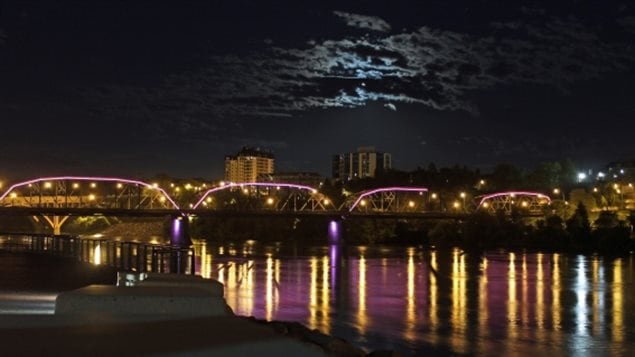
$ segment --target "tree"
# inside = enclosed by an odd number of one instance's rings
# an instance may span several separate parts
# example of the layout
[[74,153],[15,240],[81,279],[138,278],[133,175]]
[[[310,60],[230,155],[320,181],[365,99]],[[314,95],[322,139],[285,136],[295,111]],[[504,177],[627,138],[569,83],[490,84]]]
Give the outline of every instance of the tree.
[[509,164],[499,164],[494,168],[493,173],[491,179],[493,187],[497,190],[505,190],[517,188],[522,184],[522,174],[520,170],[514,166]]
[[567,231],[571,238],[572,242],[576,242],[579,247],[585,248],[589,248],[590,244],[591,236],[591,228],[588,216],[588,212],[586,208],[582,202],[580,202],[577,207],[573,215],[567,221]]

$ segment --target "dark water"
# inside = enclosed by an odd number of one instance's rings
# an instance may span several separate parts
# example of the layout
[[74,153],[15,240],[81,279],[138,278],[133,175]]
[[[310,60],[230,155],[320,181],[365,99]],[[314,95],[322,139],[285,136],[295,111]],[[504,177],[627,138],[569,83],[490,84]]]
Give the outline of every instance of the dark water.
[[481,255],[450,251],[428,251],[421,248],[339,248],[332,246],[301,252],[286,252],[274,247],[259,247],[254,244],[230,246],[210,246],[198,241],[196,247],[201,275],[218,279],[226,284],[226,299],[236,313],[265,319],[299,321],[312,328],[344,338],[369,350],[385,348],[397,350],[405,354],[427,354],[532,355],[619,356],[635,354],[635,262],[633,256],[617,259],[576,255],[492,252]]
[[11,253],[0,250],[0,320],[3,314],[53,314],[55,298],[59,292],[76,289],[91,284],[114,284],[116,280],[116,270],[109,268],[55,257],[20,253]]

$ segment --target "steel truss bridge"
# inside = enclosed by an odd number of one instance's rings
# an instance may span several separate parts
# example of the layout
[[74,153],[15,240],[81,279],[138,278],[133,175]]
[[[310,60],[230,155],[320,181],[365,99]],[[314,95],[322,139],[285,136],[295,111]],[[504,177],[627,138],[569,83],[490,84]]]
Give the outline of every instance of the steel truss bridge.
[[[287,183],[230,183],[194,193],[189,200],[177,200],[159,185],[131,179],[113,177],[60,176],[38,178],[10,185],[0,196],[0,215],[26,215],[45,219],[57,234],[63,223],[71,216],[107,215],[112,216],[206,216],[221,215],[286,216],[367,217],[406,218],[447,218],[460,219],[468,213],[461,211],[442,212],[431,210],[433,196],[428,197],[428,189],[423,187],[388,187],[369,190],[350,195],[338,207],[333,200],[314,187]],[[491,194],[480,198],[477,208],[491,211],[502,210],[509,213],[516,206],[527,209],[529,214],[536,214],[550,202],[548,196],[538,193],[517,191]]]

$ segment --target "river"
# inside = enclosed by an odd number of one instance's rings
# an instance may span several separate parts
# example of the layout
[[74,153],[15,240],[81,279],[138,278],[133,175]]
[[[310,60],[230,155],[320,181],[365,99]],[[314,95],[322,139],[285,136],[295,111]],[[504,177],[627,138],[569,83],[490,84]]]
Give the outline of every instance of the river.
[[330,246],[305,249],[290,249],[278,246],[259,245],[255,242],[220,246],[197,241],[194,247],[198,256],[198,270],[203,276],[217,279],[226,285],[226,300],[237,314],[252,316],[262,319],[298,321],[312,328],[341,337],[368,350],[393,349],[407,355],[444,355],[465,354],[519,356],[535,355],[616,356],[629,355],[635,351],[635,262],[633,256],[615,259],[596,256],[532,253],[489,252],[482,254],[465,253],[459,250],[431,251],[423,248],[355,247]]

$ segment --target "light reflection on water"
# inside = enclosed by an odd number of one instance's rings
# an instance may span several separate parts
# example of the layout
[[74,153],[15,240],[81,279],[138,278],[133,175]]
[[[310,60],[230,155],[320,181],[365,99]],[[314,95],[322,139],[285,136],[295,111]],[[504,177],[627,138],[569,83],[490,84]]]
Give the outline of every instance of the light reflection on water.
[[247,247],[212,247],[196,241],[197,264],[202,276],[218,279],[226,285],[226,299],[237,314],[272,320],[298,321],[312,328],[344,338],[369,350],[387,348],[410,354],[435,352],[439,354],[461,353],[519,355],[622,355],[635,350],[635,332],[625,321],[635,321],[633,256],[620,259],[540,253],[489,253],[482,255],[453,251],[428,251],[418,248],[373,249],[364,247],[348,248],[333,246],[298,255],[282,254],[274,247],[259,247],[251,244]]

